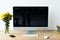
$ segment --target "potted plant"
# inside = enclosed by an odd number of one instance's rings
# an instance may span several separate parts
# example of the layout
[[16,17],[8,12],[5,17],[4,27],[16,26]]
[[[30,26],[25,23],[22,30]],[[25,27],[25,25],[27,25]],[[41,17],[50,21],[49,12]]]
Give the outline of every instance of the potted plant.
[[58,25],[57,26],[57,31],[60,32],[60,24]]

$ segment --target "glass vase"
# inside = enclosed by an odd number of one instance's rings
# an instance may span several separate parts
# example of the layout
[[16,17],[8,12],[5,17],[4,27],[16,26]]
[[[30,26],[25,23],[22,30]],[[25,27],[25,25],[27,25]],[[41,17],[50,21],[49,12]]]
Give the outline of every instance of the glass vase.
[[9,22],[5,22],[5,33],[9,33]]

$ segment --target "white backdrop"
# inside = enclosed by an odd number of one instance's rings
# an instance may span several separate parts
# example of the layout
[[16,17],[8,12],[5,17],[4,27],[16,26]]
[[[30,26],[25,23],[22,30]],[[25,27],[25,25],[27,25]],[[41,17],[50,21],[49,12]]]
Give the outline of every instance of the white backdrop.
[[[13,13],[13,6],[48,6],[49,7],[49,11],[48,15],[49,13],[48,20],[48,27],[41,27],[43,28],[39,27],[33,27],[35,28],[31,27],[29,28],[30,27],[23,27],[25,28],[20,27],[19,29],[27,29],[29,30],[31,28],[33,30],[34,29],[38,29],[47,30],[45,29],[52,30],[56,30],[56,25],[60,23],[60,7],[59,3],[60,5],[60,0],[0,0],[0,13],[4,12],[5,11],[11,11],[9,12]],[[3,23],[1,19],[0,22],[0,30],[3,30],[4,28],[4,21]],[[19,28],[13,28],[13,20],[11,20],[10,23],[10,27],[11,31],[13,29],[17,29]]]

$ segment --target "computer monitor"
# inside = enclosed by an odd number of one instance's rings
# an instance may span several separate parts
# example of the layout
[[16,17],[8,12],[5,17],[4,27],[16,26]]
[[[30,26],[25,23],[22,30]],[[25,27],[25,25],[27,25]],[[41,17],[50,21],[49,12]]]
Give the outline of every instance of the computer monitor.
[[31,7],[27,6],[14,6],[13,9],[13,17],[14,15],[13,20],[14,27],[48,27],[48,6],[29,6]]

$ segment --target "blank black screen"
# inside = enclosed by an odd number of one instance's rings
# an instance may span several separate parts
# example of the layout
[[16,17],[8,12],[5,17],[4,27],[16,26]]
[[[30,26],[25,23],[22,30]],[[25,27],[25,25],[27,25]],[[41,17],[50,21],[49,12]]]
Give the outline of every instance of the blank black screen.
[[13,21],[14,27],[48,27],[48,7],[13,7],[13,16],[14,14]]

